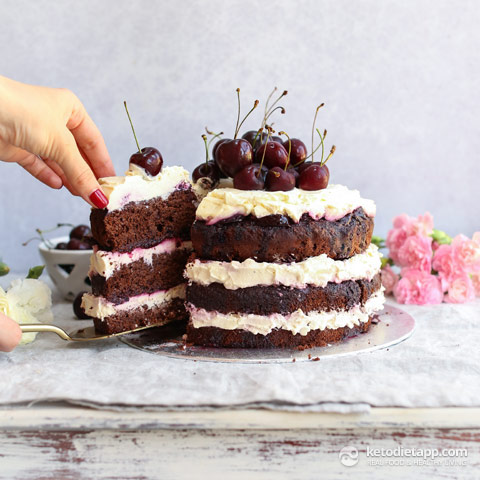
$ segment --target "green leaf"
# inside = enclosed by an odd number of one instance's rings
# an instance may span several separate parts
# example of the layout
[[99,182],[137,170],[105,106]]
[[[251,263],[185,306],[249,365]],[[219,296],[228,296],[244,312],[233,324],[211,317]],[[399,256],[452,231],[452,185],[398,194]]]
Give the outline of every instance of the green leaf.
[[38,279],[42,274],[44,270],[45,266],[46,265],[41,265],[39,266],[35,266],[31,268],[30,269],[26,278],[29,279]]
[[10,270],[10,268],[5,263],[0,261],[0,276],[4,276],[8,274]]
[[381,260],[381,268],[383,268],[387,265],[393,266],[394,264],[393,260],[391,258],[387,257],[382,257]]
[[385,240],[379,236],[373,235],[372,234],[371,243],[375,244],[378,248],[384,248],[385,246]]
[[443,231],[435,229],[434,229],[431,235],[432,239],[441,245],[442,244],[450,244],[452,240],[452,238]]

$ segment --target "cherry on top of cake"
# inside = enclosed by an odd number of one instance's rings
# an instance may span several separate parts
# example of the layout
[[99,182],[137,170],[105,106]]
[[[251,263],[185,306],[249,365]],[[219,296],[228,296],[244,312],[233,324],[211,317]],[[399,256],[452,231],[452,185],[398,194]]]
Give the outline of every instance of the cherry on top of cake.
[[[316,108],[312,129],[312,150],[309,155],[305,143],[297,138],[290,138],[286,132],[280,131],[278,135],[286,136],[284,141],[281,136],[276,136],[269,120],[275,111],[285,114],[285,109],[277,103],[289,92],[283,91],[273,102],[274,89],[267,99],[261,125],[258,130],[247,131],[242,137],[238,138],[241,127],[250,114],[257,108],[259,101],[256,99],[252,107],[240,122],[240,89],[237,88],[238,109],[236,126],[233,139],[225,138],[216,141],[212,151],[213,161],[209,157],[209,148],[212,142],[224,133],[216,134],[206,129],[207,134],[211,135],[209,142],[206,135],[201,135],[205,143],[206,157],[205,162],[196,167],[192,175],[194,183],[206,183],[212,188],[218,185],[222,178],[231,178],[235,188],[241,190],[291,191],[296,187],[308,191],[318,191],[327,187],[331,175],[326,164],[337,148],[333,145],[329,154],[325,157],[325,145],[326,129],[322,134],[316,126],[318,112],[324,105],[323,103]],[[321,149],[321,161],[314,161],[314,154]],[[315,132],[319,137],[319,144],[314,148]]]
[[189,174],[183,167],[178,166],[164,167],[162,155],[159,150],[153,147],[140,147],[126,103],[124,102],[125,109],[133,132],[138,151],[132,154],[129,160],[129,167],[124,176],[116,176],[100,178],[99,182],[103,191],[109,200],[106,210],[110,211],[120,209],[132,202],[146,201],[158,197],[165,199],[174,191],[191,189]]

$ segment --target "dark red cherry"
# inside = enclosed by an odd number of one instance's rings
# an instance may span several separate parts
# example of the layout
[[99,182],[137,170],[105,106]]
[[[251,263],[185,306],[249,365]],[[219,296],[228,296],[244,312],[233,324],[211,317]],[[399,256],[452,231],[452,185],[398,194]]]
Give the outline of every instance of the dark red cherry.
[[71,230],[70,235],[70,239],[75,238],[79,240],[83,240],[84,237],[91,235],[91,228],[86,225],[78,225]]
[[156,148],[152,147],[146,147],[141,149],[141,152],[136,152],[130,156],[130,162],[144,169],[146,173],[150,176],[155,176],[159,174],[162,168],[163,164],[163,159],[161,154]]
[[257,138],[257,142],[255,143],[258,143],[259,136],[258,132],[254,130],[251,130],[246,132],[242,135],[242,139],[244,139],[246,140],[253,146],[255,139],[256,138]]
[[270,168],[277,167],[284,168],[288,161],[288,154],[282,144],[273,141],[269,141],[262,145],[257,149],[255,158],[257,163],[261,162],[265,150],[264,163],[266,167]]
[[219,140],[218,140],[213,147],[212,151],[212,155],[213,159],[215,159],[215,155],[216,151],[221,144],[227,141],[229,141],[232,139],[224,138]]
[[300,174],[302,173],[304,169],[312,165],[314,163],[310,161],[306,162],[304,162],[299,165],[298,165],[295,167]]
[[296,185],[298,185],[298,181],[300,176],[300,174],[297,169],[292,166],[289,165],[288,169],[287,167],[287,172],[288,172],[294,176],[295,177]]
[[274,167],[268,171],[265,182],[266,189],[269,191],[287,191],[292,190],[295,186],[295,177],[291,172],[286,171],[279,167]]
[[242,190],[263,190],[265,185],[263,172],[261,171],[259,175],[260,166],[256,164],[245,167],[237,173],[233,179],[234,188]]
[[[281,144],[283,143],[283,139],[281,137],[277,136],[272,136],[270,139],[270,140]],[[287,151],[288,153],[288,149],[287,147]]]
[[91,250],[91,248],[90,244],[75,238],[73,238],[68,242],[67,246],[67,250]]
[[66,242],[62,242],[58,243],[55,247],[55,249],[60,250],[66,250],[68,249],[67,244]]
[[252,164],[253,160],[253,152],[252,147],[248,141],[244,139],[236,139],[223,142],[217,149],[215,153],[215,161],[223,173],[233,178],[235,174],[245,167]]
[[[300,140],[296,138],[291,138],[291,142],[290,163],[294,165],[298,165],[305,161],[307,154],[307,149],[304,143]],[[289,151],[289,143],[288,139],[282,143],[287,152]]]
[[81,307],[82,299],[83,295],[88,292],[83,291],[85,292],[80,292],[76,297],[73,303],[73,311],[77,318],[82,320],[85,319],[90,319],[91,317],[86,314],[85,310]]
[[194,170],[192,174],[192,178],[195,184],[200,178],[207,177],[216,182],[220,179],[220,172],[218,167],[214,161],[211,160],[207,163],[203,163],[197,166]]
[[316,190],[320,190],[326,188],[329,182],[329,168],[325,165],[322,166],[320,163],[315,162],[309,164],[308,167],[304,168],[300,174],[299,178],[298,183],[299,188],[312,191]]

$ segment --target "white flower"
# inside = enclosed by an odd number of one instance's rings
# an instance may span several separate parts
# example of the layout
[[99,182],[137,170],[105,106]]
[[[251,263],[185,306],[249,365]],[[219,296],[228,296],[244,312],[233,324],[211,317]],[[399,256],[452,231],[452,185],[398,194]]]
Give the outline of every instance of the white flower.
[[[50,322],[53,318],[51,310],[51,292],[48,286],[40,280],[32,279],[17,279],[12,282],[10,287],[6,293],[0,286],[0,311],[20,324]],[[21,344],[26,344],[32,342],[38,333],[27,333],[22,335]]]

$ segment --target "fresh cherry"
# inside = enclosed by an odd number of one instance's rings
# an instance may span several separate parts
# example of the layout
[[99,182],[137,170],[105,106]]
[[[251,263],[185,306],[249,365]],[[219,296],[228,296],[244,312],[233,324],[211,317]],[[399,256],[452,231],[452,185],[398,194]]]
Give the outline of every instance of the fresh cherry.
[[234,177],[238,171],[253,163],[253,152],[252,147],[248,141],[244,139],[236,139],[232,140],[228,140],[219,145],[215,153],[215,160],[221,171],[230,177]]
[[68,250],[91,250],[91,248],[90,244],[80,240],[76,238],[73,238],[68,242],[67,247]]
[[218,140],[213,147],[212,152],[212,156],[214,160],[215,158],[216,151],[221,144],[227,141],[229,141],[232,139],[224,138],[219,140]]
[[156,148],[152,147],[143,147],[140,152],[136,152],[130,156],[130,163],[134,164],[144,169],[148,175],[153,177],[159,174],[162,168],[163,164],[163,159],[161,154]]
[[307,156],[307,149],[304,143],[300,140],[296,138],[292,138],[290,140],[290,148],[289,146],[289,141],[287,140],[283,142],[283,146],[288,152],[291,147],[290,154],[290,164],[297,165],[302,164],[305,160]]
[[295,177],[296,185],[298,185],[298,181],[300,176],[300,174],[298,170],[292,166],[289,165],[288,169],[287,167],[287,172],[288,172],[294,176]]
[[220,172],[218,167],[214,161],[211,160],[207,163],[203,163],[197,166],[194,170],[192,174],[192,178],[195,184],[200,178],[204,178],[206,177],[210,178],[213,182],[217,182],[220,177]]
[[329,170],[326,165],[322,165],[319,163],[315,162],[310,164],[301,171],[298,183],[299,188],[312,191],[316,190],[320,190],[326,188],[329,182]]
[[75,238],[79,240],[83,240],[84,237],[91,235],[91,228],[86,225],[78,225],[71,230],[70,235],[70,239]]
[[265,185],[263,171],[258,172],[261,170],[259,165],[253,164],[255,165],[249,165],[245,167],[241,170],[234,176],[233,181],[234,188],[242,190],[263,190]]
[[55,249],[60,250],[66,250],[68,249],[67,244],[66,242],[62,242],[58,243],[55,247]]
[[[283,143],[283,139],[281,137],[277,136],[272,136],[270,140],[281,144]],[[288,146],[286,148],[288,153]]]
[[78,294],[75,299],[73,303],[73,309],[74,313],[78,319],[82,320],[84,319],[88,319],[92,318],[90,316],[86,314],[85,310],[81,307],[82,299],[83,295],[88,292],[83,291]]
[[276,142],[272,141],[269,141],[264,144],[260,146],[256,152],[255,159],[257,163],[261,163],[263,156],[264,158],[264,163],[268,168],[279,167],[284,169],[288,162],[288,153],[285,149],[281,143]]
[[267,174],[265,182],[266,188],[269,191],[287,191],[292,190],[295,186],[295,176],[291,173],[277,166],[270,169]]

